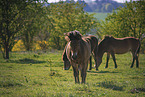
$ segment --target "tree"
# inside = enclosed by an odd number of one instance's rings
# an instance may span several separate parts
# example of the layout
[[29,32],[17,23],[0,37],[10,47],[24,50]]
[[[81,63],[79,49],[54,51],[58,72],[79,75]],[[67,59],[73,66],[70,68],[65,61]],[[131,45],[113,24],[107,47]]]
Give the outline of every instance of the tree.
[[145,2],[140,0],[141,1],[135,1],[127,3],[127,1],[124,7],[122,8],[120,8],[116,11],[115,11],[106,18],[105,21],[103,21],[100,27],[100,30],[98,30],[104,34],[112,35],[116,37],[125,37],[130,36],[134,37],[139,38],[141,37],[145,30]]
[[34,3],[28,6],[27,5],[26,11],[25,9],[22,13],[23,16],[22,17],[24,20],[23,27],[24,25],[24,29],[25,30],[21,31],[21,38],[25,47],[26,50],[29,51],[33,49],[34,39],[34,38],[39,32],[39,31],[43,32],[45,29],[43,28],[47,26],[47,23],[45,22],[47,19],[47,14],[46,16],[47,11],[45,6],[43,6],[43,3],[39,3],[39,2],[36,4]]
[[[9,46],[13,46],[13,45],[15,41],[14,41],[19,31],[20,32],[22,30],[23,26],[23,18],[21,18],[21,12],[25,10],[27,6],[33,3],[38,3],[35,1],[40,1],[38,0],[1,0],[0,3],[1,10],[0,11],[0,34],[1,48],[5,49],[1,51],[3,51],[3,56],[5,59],[9,59],[9,52],[11,47]],[[42,1],[44,0],[40,0]]]

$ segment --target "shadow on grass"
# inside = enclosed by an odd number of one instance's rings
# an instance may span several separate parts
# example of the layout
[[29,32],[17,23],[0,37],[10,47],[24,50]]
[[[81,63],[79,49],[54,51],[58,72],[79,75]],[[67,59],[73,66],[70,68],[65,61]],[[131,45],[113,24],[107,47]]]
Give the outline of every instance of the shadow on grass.
[[110,89],[119,91],[123,91],[123,87],[125,87],[116,83],[118,82],[108,81],[103,81],[105,82],[100,82],[98,86],[101,87],[107,88]]
[[132,93],[134,93],[145,92],[145,88],[135,88],[130,91]]
[[0,87],[9,87],[20,86],[18,87],[23,86],[22,84],[18,82],[13,80],[14,81],[10,80],[6,80],[8,81],[1,81],[0,83]]
[[27,58],[23,58],[25,59],[14,60],[10,60],[7,62],[11,63],[15,63],[26,64],[31,64],[29,63],[35,64],[46,63],[46,61],[41,61]]
[[120,72],[116,72],[112,71],[114,72],[106,71],[88,71],[86,72],[95,73],[118,73]]

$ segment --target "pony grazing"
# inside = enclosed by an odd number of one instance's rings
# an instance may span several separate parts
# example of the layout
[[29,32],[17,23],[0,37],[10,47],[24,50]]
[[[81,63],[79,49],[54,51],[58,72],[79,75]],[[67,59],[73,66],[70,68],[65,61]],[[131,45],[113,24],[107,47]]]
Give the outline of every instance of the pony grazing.
[[65,35],[65,39],[68,41],[68,45],[66,47],[66,54],[68,59],[70,63],[73,68],[74,75],[75,81],[75,83],[80,83],[79,78],[79,70],[81,71],[82,83],[85,83],[86,75],[86,73],[88,65],[88,61],[90,57],[91,51],[91,44],[89,40],[85,39],[83,39],[81,34],[79,33],[81,32],[74,30],[76,31],[72,31],[64,34]]
[[109,67],[108,66],[109,59],[110,57],[110,53],[112,57],[115,65],[115,68],[117,68],[116,60],[115,58],[115,54],[123,54],[129,51],[131,51],[133,58],[132,64],[131,67],[132,68],[134,64],[135,59],[136,61],[136,65],[137,69],[139,67],[139,63],[138,59],[140,48],[140,43],[139,39],[131,37],[119,38],[115,38],[111,36],[105,36],[105,38],[100,42],[98,46],[97,59],[97,68],[99,67],[102,61],[103,54],[106,52],[107,52],[107,57],[106,66],[105,68]]
[[[93,35],[87,35],[89,36],[85,36],[81,38],[86,39],[90,41],[91,45],[91,51],[95,61],[95,67],[97,67],[97,60],[96,60],[98,45],[98,39]],[[71,66],[66,54],[66,48],[69,43],[67,43],[65,47],[63,52],[62,59],[64,63],[64,70],[69,70],[70,66]],[[89,70],[93,69],[92,68],[92,56],[90,56],[90,61],[89,59],[90,65]]]

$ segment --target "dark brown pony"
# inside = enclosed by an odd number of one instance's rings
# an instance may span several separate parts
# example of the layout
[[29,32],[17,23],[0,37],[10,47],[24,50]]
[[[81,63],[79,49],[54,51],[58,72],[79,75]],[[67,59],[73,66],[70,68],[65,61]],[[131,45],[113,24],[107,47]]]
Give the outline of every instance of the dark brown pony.
[[103,54],[106,52],[107,52],[107,58],[106,65],[105,69],[106,68],[108,67],[108,62],[110,57],[110,53],[112,57],[115,65],[115,68],[117,68],[116,60],[115,58],[115,54],[123,54],[129,51],[131,51],[133,58],[132,64],[131,67],[132,68],[134,64],[135,59],[136,61],[136,65],[137,69],[139,67],[139,63],[138,59],[140,48],[140,43],[139,39],[131,37],[119,38],[115,38],[111,36],[105,36],[105,38],[100,42],[98,46],[97,59],[97,67],[99,67],[102,61]]
[[79,70],[81,71],[82,83],[85,83],[86,76],[86,72],[88,65],[88,61],[90,57],[91,51],[91,44],[89,40],[85,39],[83,39],[81,33],[80,35],[79,31],[75,31],[77,30],[73,31],[70,32],[66,33],[65,34],[65,38],[68,42],[68,45],[66,47],[66,54],[68,59],[70,63],[73,68],[74,75],[75,81],[75,83],[80,83],[79,78]]
[[[88,40],[89,40],[91,44],[91,51],[93,55],[95,62],[95,67],[97,67],[97,62],[96,58],[98,46],[98,39],[93,35],[87,35],[89,36],[81,37]],[[66,54],[66,48],[68,44],[68,42],[65,47],[63,52],[62,59],[64,63],[64,70],[69,70],[70,66],[71,66]],[[89,70],[93,69],[92,68],[92,56],[90,56],[90,61],[89,59],[90,65]]]

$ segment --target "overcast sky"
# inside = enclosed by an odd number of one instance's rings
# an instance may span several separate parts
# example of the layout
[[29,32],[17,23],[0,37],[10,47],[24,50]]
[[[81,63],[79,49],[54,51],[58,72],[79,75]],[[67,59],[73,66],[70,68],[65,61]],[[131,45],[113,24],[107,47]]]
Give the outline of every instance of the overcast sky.
[[[120,3],[123,3],[127,1],[129,2],[130,0],[114,0],[112,1],[116,1]],[[59,0],[48,0],[49,3],[61,1]],[[92,1],[90,0],[84,0],[87,2],[88,1]],[[136,0],[131,0],[133,1],[138,1]],[[96,0],[91,0],[94,1]],[[66,0],[62,0],[64,1]],[[78,0],[74,0],[76,1]]]

